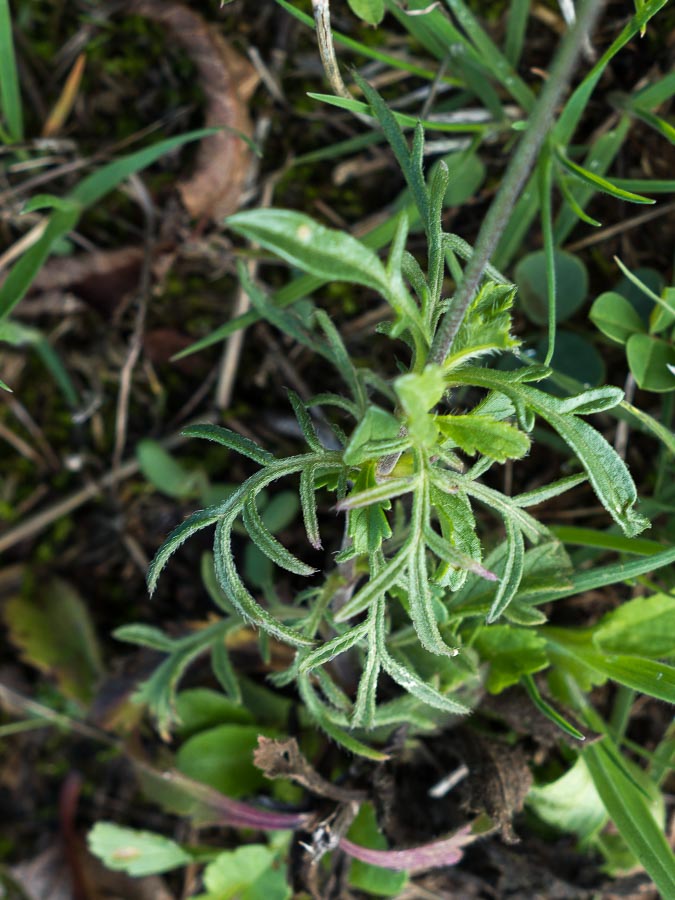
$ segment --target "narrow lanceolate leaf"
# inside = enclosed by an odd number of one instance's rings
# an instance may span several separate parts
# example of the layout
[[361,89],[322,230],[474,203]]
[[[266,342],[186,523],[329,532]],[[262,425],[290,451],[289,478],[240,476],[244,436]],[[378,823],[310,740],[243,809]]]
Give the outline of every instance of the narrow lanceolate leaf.
[[419,677],[409,666],[404,666],[385,652],[381,657],[382,667],[392,679],[409,693],[425,704],[442,711],[460,715],[467,714],[470,710],[464,705],[441,693]]
[[154,592],[160,575],[166,564],[175,551],[194,533],[217,522],[222,512],[222,506],[214,506],[194,513],[170,533],[158,550],[148,570],[147,583],[150,594]]
[[480,562],[459,550],[429,527],[424,530],[424,537],[428,547],[440,560],[460,569],[471,572],[487,580],[492,581],[498,580],[496,575],[483,566]]
[[201,438],[218,443],[247,457],[264,466],[268,464],[274,460],[274,456],[259,446],[253,441],[225,427],[205,423],[193,425],[183,429],[182,434],[187,437]]
[[243,509],[243,523],[253,542],[267,557],[279,567],[298,575],[307,576],[314,574],[317,570],[298,559],[285,548],[270,532],[265,526],[257,510],[255,498],[251,493],[247,499]]
[[418,168],[413,165],[411,154],[397,118],[377,92],[369,83],[357,75],[355,79],[364,94],[370,109],[377,119],[393,151],[401,170],[412,193],[424,227],[428,228],[429,214],[429,202],[428,191],[425,181]]
[[547,420],[579,458],[598,497],[610,514],[628,536],[634,536],[649,526],[649,522],[633,509],[637,499],[636,487],[624,462],[601,434],[584,421],[573,415],[563,414],[559,411],[561,401],[533,388],[522,386],[520,390],[537,413]]
[[0,105],[3,118],[12,141],[19,142],[23,139],[23,114],[18,74],[14,51],[12,25],[12,18],[8,0],[0,0]]
[[357,374],[355,367],[339,332],[324,310],[318,309],[315,314],[316,320],[324,333],[331,349],[334,363],[351,391],[355,401],[361,409],[365,409],[366,399],[365,392]]
[[456,656],[458,650],[447,645],[441,636],[435,614],[432,596],[429,586],[429,576],[426,563],[426,548],[423,541],[419,540],[416,547],[411,551],[408,578],[408,596],[411,620],[422,646],[431,653],[439,655]]
[[235,566],[231,548],[231,516],[220,520],[216,532],[214,546],[214,561],[216,574],[220,585],[228,598],[242,617],[258,626],[270,635],[294,646],[311,646],[312,642],[291,628],[282,624],[255,600],[241,580]]
[[274,253],[294,266],[310,274],[333,281],[344,281],[363,285],[383,293],[387,286],[387,277],[383,265],[375,254],[359,241],[346,233],[324,227],[308,216],[290,210],[272,209],[262,209],[238,213],[228,218],[227,223],[230,228]]
[[320,442],[310,416],[307,411],[303,402],[299,396],[293,391],[289,389],[288,396],[294,411],[297,420],[304,437],[311,449],[318,452],[322,452],[324,448]]
[[317,513],[315,490],[315,476],[318,466],[309,466],[302,469],[300,480],[300,497],[304,524],[309,543],[316,549],[321,549],[322,545],[320,536]]
[[323,730],[334,740],[350,752],[378,762],[387,760],[389,755],[365,744],[354,737],[349,732],[332,721],[328,714],[326,706],[320,701],[311,684],[308,674],[302,674],[298,679],[298,689],[303,702],[319,726]]
[[513,503],[519,507],[527,507],[536,505],[554,498],[581,484],[587,480],[587,476],[584,474],[569,476],[536,489],[516,495],[511,498]]
[[218,682],[225,693],[234,703],[241,703],[241,693],[236,674],[232,665],[224,639],[219,638],[211,645],[211,668]]
[[675,897],[675,858],[664,834],[655,821],[643,794],[617,763],[611,753],[601,744],[592,744],[585,748],[583,755],[597,791],[611,818],[630,849],[640,861],[655,884],[662,897]]
[[410,548],[404,547],[393,558],[389,560],[377,575],[369,580],[363,588],[359,591],[336,613],[335,618],[337,622],[344,622],[366,609],[371,603],[383,596],[386,591],[393,586],[409,563],[410,553]]
[[123,626],[115,630],[112,635],[117,640],[123,641],[163,652],[170,652],[176,647],[176,641],[157,628],[139,623]]
[[377,705],[377,690],[381,666],[379,649],[376,642],[374,624],[374,617],[371,613],[369,621],[371,636],[368,646],[365,664],[362,671],[352,717],[352,727],[372,728],[375,720]]
[[361,642],[370,629],[370,623],[366,622],[330,640],[303,657],[298,666],[299,672],[304,672],[324,665],[337,656]]
[[523,574],[525,556],[523,534],[510,518],[506,517],[505,522],[507,545],[507,554],[502,579],[487,617],[487,623],[494,623],[508,606],[518,590]]
[[350,495],[336,505],[337,511],[360,509],[377,503],[381,503],[391,499],[414,491],[419,479],[415,477],[401,477],[399,478],[387,478],[374,487]]
[[557,150],[557,158],[565,168],[578,178],[597,190],[611,195],[617,198],[630,202],[641,204],[652,204],[656,202],[654,199],[642,196],[618,187],[609,180],[598,175],[570,160],[559,147]]

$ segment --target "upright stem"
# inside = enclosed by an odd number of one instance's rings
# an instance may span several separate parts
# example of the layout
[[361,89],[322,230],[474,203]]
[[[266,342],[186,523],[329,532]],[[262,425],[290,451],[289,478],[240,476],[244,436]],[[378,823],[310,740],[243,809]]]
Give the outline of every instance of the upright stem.
[[547,81],[533,109],[527,128],[507,168],[500,188],[480,229],[473,255],[466,268],[450,309],[446,312],[437,330],[429,357],[429,362],[442,365],[459,330],[466,312],[474,297],[486,268],[498,242],[508,223],[510,215],[521,190],[532,169],[537,154],[550,129],[556,108],[569,82],[586,38],[591,32],[603,4],[603,0],[586,0],[573,27],[564,39]]

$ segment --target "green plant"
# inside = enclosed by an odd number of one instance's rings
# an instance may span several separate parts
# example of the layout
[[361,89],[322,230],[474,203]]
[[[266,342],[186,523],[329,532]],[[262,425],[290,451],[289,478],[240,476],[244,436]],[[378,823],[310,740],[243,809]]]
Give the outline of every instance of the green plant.
[[[625,765],[607,726],[590,712],[583,693],[607,679],[673,703],[675,699],[675,669],[659,660],[675,654],[675,644],[640,640],[626,652],[617,653],[627,632],[637,635],[648,619],[643,601],[635,601],[633,621],[618,621],[624,636],[606,642],[618,619],[587,632],[547,626],[543,603],[652,571],[675,560],[673,549],[634,538],[649,524],[635,509],[636,490],[623,460],[584,416],[615,409],[623,398],[620,389],[603,386],[560,398],[536,387],[552,370],[521,358],[510,324],[515,289],[484,257],[474,293],[445,298],[446,273],[461,286],[477,255],[461,238],[443,231],[441,213],[449,172],[442,161],[425,177],[422,164],[423,130],[418,125],[410,149],[394,116],[367,82],[359,81],[373,115],[378,119],[399,161],[427,238],[425,267],[405,249],[409,217],[400,212],[386,264],[351,235],[326,228],[303,214],[277,209],[240,213],[228,219],[228,227],[318,280],[340,280],[380,293],[393,315],[376,330],[407,348],[408,361],[394,377],[354,365],[335,325],[319,308],[309,322],[273,303],[240,266],[240,277],[257,314],[335,366],[349,394],[323,393],[303,403],[292,391],[289,398],[308,448],[304,453],[279,459],[253,442],[217,425],[192,426],[185,434],[216,442],[251,459],[260,468],[224,501],[193,514],[167,538],[148,573],[151,591],[172,554],[195,532],[215,525],[214,564],[219,591],[215,602],[229,613],[225,623],[253,623],[265,637],[296,647],[294,664],[272,678],[278,686],[294,683],[310,718],[348,750],[374,760],[383,758],[377,745],[397,724],[430,731],[475,706],[481,681],[495,694],[520,681],[539,710],[579,741],[585,736],[542,696],[532,674],[549,670],[553,696],[589,727],[606,734],[602,749],[588,748],[583,756],[604,805],[619,826],[629,848],[665,890],[675,885],[675,870],[641,789]],[[278,567],[299,578],[317,573],[273,537],[261,518],[257,500],[262,491],[288,477],[296,478],[308,544],[321,549],[317,506],[327,494],[345,519],[343,544],[322,584],[297,593],[293,605],[270,597],[264,606],[254,597],[238,569],[232,543],[233,530],[240,521],[254,545]],[[527,510],[587,482],[625,537],[607,537],[609,547],[648,557],[576,573],[558,536]],[[573,453],[578,471],[547,485],[510,496],[482,482],[492,467],[527,456],[535,422],[542,419]],[[164,731],[176,720],[172,697],[186,651],[140,625],[119,628],[117,637],[158,648],[169,656],[141,693]],[[352,422],[333,428],[338,449],[327,449],[317,435],[310,410],[332,406]],[[222,646],[221,624],[184,641]],[[672,604],[654,601],[657,628],[663,635]],[[500,370],[481,365],[497,355],[510,355],[513,368]],[[504,538],[497,539],[479,510],[486,510],[503,528]],[[381,676],[386,674],[401,690],[381,697]],[[345,690],[345,672],[358,683],[353,696]],[[641,832],[623,826],[630,816],[641,821]],[[482,244],[494,246],[495,231]]]

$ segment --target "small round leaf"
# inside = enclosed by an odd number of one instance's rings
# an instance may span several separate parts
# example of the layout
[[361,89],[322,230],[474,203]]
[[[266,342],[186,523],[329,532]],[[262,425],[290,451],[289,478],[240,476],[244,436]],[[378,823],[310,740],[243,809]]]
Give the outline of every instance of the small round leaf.
[[[530,320],[536,324],[543,325],[548,321],[548,297],[546,275],[546,257],[544,251],[537,251],[526,256],[516,265],[515,276],[523,309]],[[588,276],[584,264],[576,257],[563,251],[555,250],[556,279],[556,321],[560,322],[570,318],[583,303],[586,297],[588,286]]]

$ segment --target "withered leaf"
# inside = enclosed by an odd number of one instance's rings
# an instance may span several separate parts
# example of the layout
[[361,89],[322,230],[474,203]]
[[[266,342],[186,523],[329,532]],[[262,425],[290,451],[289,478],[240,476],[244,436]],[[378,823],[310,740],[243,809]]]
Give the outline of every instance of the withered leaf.
[[202,140],[198,154],[196,168],[192,176],[178,185],[183,203],[192,217],[207,216],[218,223],[237,209],[249,167],[251,152],[247,143],[234,132],[252,136],[252,128],[248,110],[248,102],[259,80],[256,71],[246,58],[232,48],[215,26],[211,26],[198,13],[178,3],[161,0],[131,0],[130,10],[162,25],[190,57],[197,69],[206,102],[205,125],[210,126],[228,126],[218,133]]

